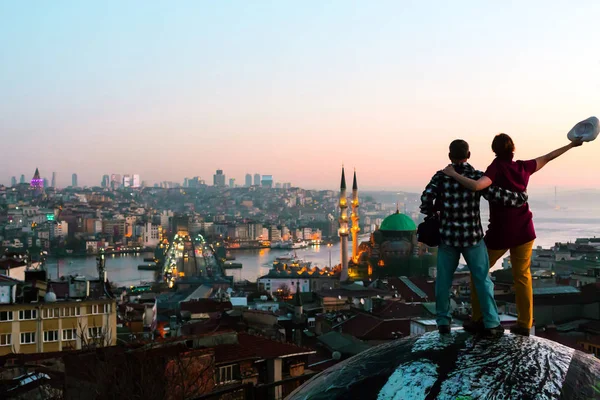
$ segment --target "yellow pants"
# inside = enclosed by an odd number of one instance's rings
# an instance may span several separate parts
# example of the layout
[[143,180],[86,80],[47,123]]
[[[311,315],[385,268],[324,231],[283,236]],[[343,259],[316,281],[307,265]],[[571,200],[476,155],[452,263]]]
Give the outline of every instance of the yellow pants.
[[[488,249],[488,253],[490,262],[490,268],[508,251],[510,251],[513,278],[516,296],[516,305],[518,317],[517,324],[522,327],[530,329],[533,323],[533,304],[532,279],[530,267],[531,261],[532,249],[534,241],[531,241],[522,245],[507,249],[498,250]],[[479,301],[475,288],[471,279],[472,320],[477,321],[482,319]]]

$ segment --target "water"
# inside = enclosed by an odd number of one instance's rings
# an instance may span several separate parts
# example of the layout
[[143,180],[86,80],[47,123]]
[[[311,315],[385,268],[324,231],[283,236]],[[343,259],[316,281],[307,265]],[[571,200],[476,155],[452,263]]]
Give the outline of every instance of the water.
[[[536,239],[535,246],[551,247],[557,242],[573,241],[579,237],[600,237],[600,211],[587,212],[567,210],[556,211],[552,210],[534,211],[534,222],[538,238]],[[267,274],[275,258],[296,254],[300,258],[312,262],[313,266],[324,267],[329,265],[329,256],[331,252],[331,265],[340,264],[340,246],[338,242],[330,247],[324,245],[309,247],[305,249],[291,250],[262,249],[258,250],[237,250],[231,252],[244,267],[240,270],[228,270],[226,274],[233,275],[236,280],[243,279],[254,281],[260,276]],[[125,286],[138,284],[142,281],[152,281],[154,277],[154,271],[138,271],[137,266],[144,263],[142,258],[151,256],[151,254],[143,254],[107,256],[106,264],[109,281]],[[96,261],[94,257],[59,259],[60,275],[75,274],[90,276],[96,276]],[[56,277],[57,259],[50,259],[48,265],[52,277]],[[487,222],[487,216],[483,215],[482,220]],[[360,240],[366,240],[368,236],[363,236]],[[495,268],[502,266],[500,261]],[[488,228],[484,222],[484,229]]]
[[[137,266],[141,264],[149,264],[143,261],[143,257],[152,257],[153,253],[144,253],[142,254],[123,254],[107,255],[105,264],[109,281],[121,286],[137,285],[142,281],[154,281],[154,271],[138,271]],[[49,258],[47,261],[47,269],[51,278],[55,279],[57,276],[76,275],[74,274],[83,275],[89,277],[97,277],[96,259],[94,255],[86,257],[60,258]]]

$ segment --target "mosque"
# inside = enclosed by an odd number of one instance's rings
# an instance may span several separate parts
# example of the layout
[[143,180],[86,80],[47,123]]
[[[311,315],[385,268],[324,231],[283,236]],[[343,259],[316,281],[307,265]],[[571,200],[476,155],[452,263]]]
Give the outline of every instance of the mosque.
[[[431,249],[425,245],[418,242],[416,232],[417,228],[415,222],[408,216],[397,211],[384,219],[381,224],[370,236],[369,240],[359,244],[358,235],[360,228],[358,189],[356,174],[354,171],[351,202],[350,229],[348,225],[348,201],[346,192],[345,171],[342,167],[339,206],[340,210],[339,225],[339,233],[341,244],[341,281],[371,279],[405,276],[410,277],[429,277],[429,268],[436,266],[436,249]],[[348,240],[352,233],[352,252],[349,260]]]

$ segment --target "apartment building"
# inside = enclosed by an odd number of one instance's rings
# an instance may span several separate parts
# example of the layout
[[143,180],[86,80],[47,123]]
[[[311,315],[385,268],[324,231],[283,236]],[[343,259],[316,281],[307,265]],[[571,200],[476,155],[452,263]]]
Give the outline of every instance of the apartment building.
[[0,275],[0,356],[12,353],[31,353],[50,352],[74,349],[81,349],[89,345],[99,345],[104,346],[116,344],[116,301],[104,288],[105,282],[98,280],[92,281],[77,277],[70,277],[63,281],[45,282],[45,270],[32,270],[25,273],[25,282]]

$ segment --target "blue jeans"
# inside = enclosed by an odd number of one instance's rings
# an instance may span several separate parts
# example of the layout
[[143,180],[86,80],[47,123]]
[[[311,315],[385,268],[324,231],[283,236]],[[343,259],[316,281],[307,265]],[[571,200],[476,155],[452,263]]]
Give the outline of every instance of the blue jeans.
[[478,295],[483,318],[484,326],[487,328],[497,327],[500,323],[493,290],[494,286],[489,276],[489,262],[488,253],[483,239],[476,245],[468,247],[457,247],[440,244],[438,251],[437,261],[436,296],[436,321],[438,326],[449,325],[451,321],[450,304],[450,291],[452,284],[454,273],[459,263],[460,255],[462,254],[471,273],[471,278],[475,286]]

